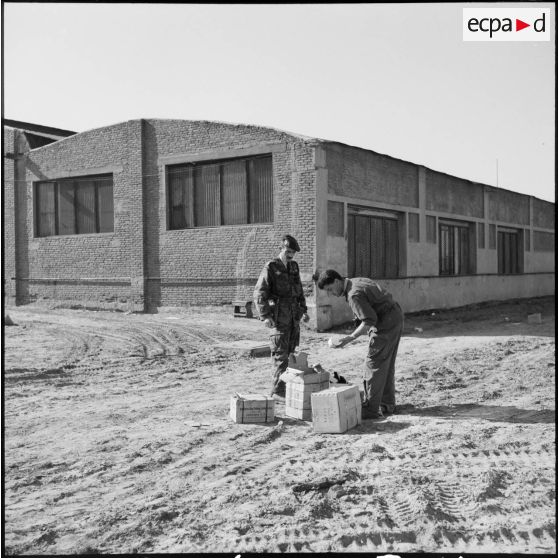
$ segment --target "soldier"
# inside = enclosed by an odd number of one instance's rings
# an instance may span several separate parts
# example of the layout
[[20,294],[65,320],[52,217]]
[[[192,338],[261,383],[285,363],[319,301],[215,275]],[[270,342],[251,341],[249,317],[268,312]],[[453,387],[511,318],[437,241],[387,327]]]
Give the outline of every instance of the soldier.
[[260,318],[270,330],[270,343],[272,359],[274,366],[271,394],[278,401],[285,401],[285,383],[279,378],[287,368],[290,354],[294,352],[300,341],[300,321],[308,322],[309,318],[301,281],[298,265],[293,258],[300,248],[295,238],[290,235],[285,235],[282,239],[281,249],[278,257],[266,263],[259,277],[254,292],[254,299]]
[[396,356],[403,328],[404,317],[400,305],[392,299],[392,295],[376,282],[368,278],[344,278],[334,270],[327,270],[314,277],[317,282],[317,287],[335,296],[345,297],[356,318],[361,321],[352,334],[341,339],[335,348],[341,348],[366,332],[369,337],[369,347],[365,362],[363,378],[364,388],[363,418],[380,419],[395,412],[395,383],[394,376]]

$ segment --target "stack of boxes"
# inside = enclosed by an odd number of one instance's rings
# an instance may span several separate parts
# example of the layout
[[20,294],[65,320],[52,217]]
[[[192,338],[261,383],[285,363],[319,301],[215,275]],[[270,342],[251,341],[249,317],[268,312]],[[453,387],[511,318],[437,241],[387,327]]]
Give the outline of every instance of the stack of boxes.
[[[342,433],[362,423],[362,411],[360,391],[356,385],[348,384],[330,384],[330,375],[319,364],[312,367],[308,365],[307,354],[302,352],[290,356],[289,366],[281,378],[286,384],[285,415],[294,418],[313,422],[313,432],[326,433]],[[242,395],[237,393],[231,398],[230,415],[236,423],[262,423],[275,421],[273,397],[257,394],[248,394]]]
[[302,352],[292,356],[289,362],[289,366],[281,378],[286,384],[285,414],[290,417],[305,420],[312,420],[312,415],[311,398],[312,394],[329,388],[329,373],[325,371],[318,365],[313,368],[308,366],[307,358],[307,354]]

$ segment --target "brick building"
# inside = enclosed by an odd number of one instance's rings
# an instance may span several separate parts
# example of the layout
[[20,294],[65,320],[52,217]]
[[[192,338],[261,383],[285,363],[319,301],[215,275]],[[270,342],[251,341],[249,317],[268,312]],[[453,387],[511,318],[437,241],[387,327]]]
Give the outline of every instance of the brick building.
[[315,269],[335,268],[343,274],[373,276],[386,284],[407,311],[454,306],[488,300],[547,295],[554,292],[554,203],[451,176],[415,164],[351,146],[262,127],[202,121],[140,119],[79,133],[4,121],[4,292],[8,305],[52,299],[82,306],[149,311],[164,307],[229,303],[236,298],[250,298],[263,262],[276,255],[283,233],[295,235],[303,251],[297,256],[315,325],[321,330],[351,318],[346,303],[315,291],[311,276]]

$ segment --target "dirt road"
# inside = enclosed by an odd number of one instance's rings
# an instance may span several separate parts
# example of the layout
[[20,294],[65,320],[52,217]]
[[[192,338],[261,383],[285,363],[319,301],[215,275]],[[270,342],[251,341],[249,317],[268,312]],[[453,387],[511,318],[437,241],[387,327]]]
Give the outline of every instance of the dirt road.
[[[185,309],[145,315],[24,306],[8,310],[16,325],[5,328],[4,404],[5,538],[8,553],[56,554],[154,552],[292,552],[347,551],[555,553],[555,334],[554,297],[467,309],[408,316],[397,362],[396,383],[400,412],[383,422],[369,421],[344,434],[314,434],[310,423],[285,417],[279,405],[275,422],[267,425],[237,425],[228,418],[229,400],[233,392],[266,393],[269,387],[270,360],[248,356],[244,342],[266,345],[266,330],[256,319],[234,318],[229,307]],[[309,360],[358,384],[367,340],[361,339],[341,350],[329,349],[325,341],[333,334],[304,330],[300,349],[310,354]],[[541,312],[542,323],[528,323],[527,314]]]

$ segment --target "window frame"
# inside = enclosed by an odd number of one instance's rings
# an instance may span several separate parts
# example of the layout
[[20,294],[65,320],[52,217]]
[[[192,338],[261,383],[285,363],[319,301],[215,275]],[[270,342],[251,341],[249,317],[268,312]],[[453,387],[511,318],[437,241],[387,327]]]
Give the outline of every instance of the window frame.
[[496,230],[498,271],[498,275],[516,275],[523,273],[523,263],[524,241],[522,230],[508,227],[498,226]]
[[[438,220],[438,242],[439,246],[438,253],[439,260],[438,271],[439,276],[444,277],[454,277],[474,274],[473,264],[475,241],[471,227],[477,225],[469,222],[440,218]],[[444,243],[445,234],[443,229],[446,229],[451,243]],[[446,246],[451,248],[451,254],[444,256],[443,251]],[[464,237],[467,242],[466,253],[462,253]]]
[[[87,234],[105,234],[114,233],[114,180],[113,173],[102,173],[104,174],[86,175],[42,180],[33,182],[34,238],[43,238],[59,236],[75,236]],[[80,182],[93,185],[93,208],[94,230],[79,232],[80,224],[78,216],[81,207],[78,200],[78,194]],[[53,211],[53,232],[45,234],[41,233],[44,223],[41,216],[45,213],[40,206],[43,194],[43,187],[47,185],[53,185],[54,204]],[[112,206],[112,216],[110,230],[101,230],[101,222],[100,209],[101,205],[100,192],[101,188],[106,187],[110,178]],[[59,232],[64,226],[61,222],[61,189],[66,187],[71,184],[72,198],[71,205],[66,206],[66,211],[70,206],[71,210],[72,232]]]
[[[404,245],[405,223],[406,213],[353,205],[349,205],[347,209],[347,232],[348,240],[347,267],[349,276],[363,276],[375,279],[395,279],[403,276],[401,254],[401,250]],[[363,217],[367,219],[366,227],[368,236],[368,252],[371,253],[374,249],[372,226],[381,227],[383,244],[381,250],[382,258],[381,263],[383,268],[380,273],[374,273],[373,265],[379,263],[371,258],[364,258],[363,261],[368,261],[368,273],[361,273],[362,261],[357,261],[358,236],[355,231],[358,226],[357,219],[362,222]],[[390,240],[396,244],[390,249]],[[390,267],[395,273],[388,273]]]
[[[167,230],[182,230],[236,226],[259,225],[266,225],[274,223],[274,184],[273,157],[272,153],[264,153],[256,155],[215,159],[165,165]],[[224,206],[224,181],[226,177],[224,170],[227,164],[231,165],[243,162],[245,181],[241,188],[244,192],[244,196],[239,198],[244,205],[241,209],[241,213],[245,218],[245,222],[224,222],[232,217]],[[215,211],[216,223],[208,223],[198,224],[202,217],[209,217],[201,212],[203,208],[202,200],[196,193],[196,183],[201,188],[199,183],[201,174],[212,167],[218,167],[215,203]],[[257,171],[254,167],[254,162],[260,160],[269,160],[269,182],[267,192],[269,198],[261,203],[262,220],[254,220],[254,210],[257,206],[258,195],[265,189],[260,186],[259,193],[255,189],[258,184],[254,178]],[[183,186],[173,183],[172,178],[173,172],[179,178],[182,174],[192,181],[187,192]],[[182,204],[175,204],[176,188],[180,188]],[[233,214],[232,221],[236,220]]]

